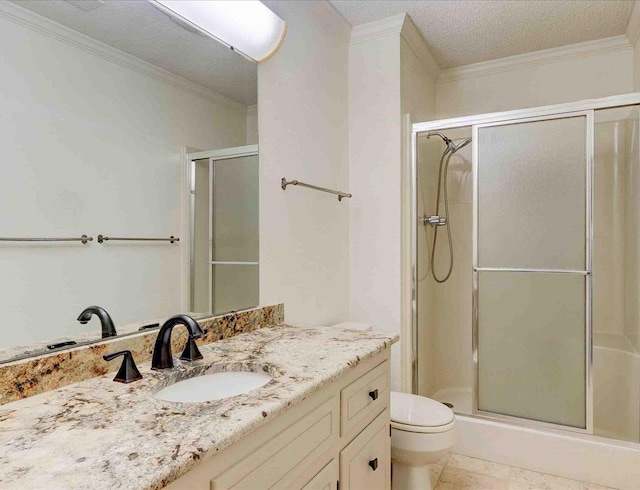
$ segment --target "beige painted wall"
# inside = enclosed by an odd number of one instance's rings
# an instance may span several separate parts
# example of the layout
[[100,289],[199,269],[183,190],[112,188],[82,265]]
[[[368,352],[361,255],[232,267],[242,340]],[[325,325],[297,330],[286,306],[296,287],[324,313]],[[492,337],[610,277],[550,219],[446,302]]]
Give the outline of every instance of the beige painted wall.
[[345,320],[348,316],[349,299],[349,208],[360,196],[354,191],[354,199],[340,202],[334,196],[299,187],[280,188],[280,178],[285,177],[340,190],[349,190],[347,113],[348,109],[348,84],[347,61],[350,26],[326,3],[287,1],[267,1],[266,5],[289,23],[287,35],[281,50],[270,60],[258,66],[258,116],[260,131],[260,302],[284,302],[286,306],[286,319],[290,322],[329,324]]
[[[107,234],[123,236],[181,236],[183,231],[183,147],[211,149],[241,145],[245,143],[246,121],[244,111],[234,110],[160,80],[142,74],[73,45],[2,17],[0,21],[0,43],[2,47],[2,76],[0,80],[0,143],[3,149],[3,177],[0,181],[0,219],[3,236],[71,236]],[[93,330],[100,333],[95,320],[83,327],[74,318],[89,304],[100,304],[112,314],[116,326],[137,320],[160,318],[182,311],[186,304],[181,278],[184,271],[181,251],[188,243],[184,240],[175,245],[141,244],[40,245],[10,244],[2,245],[0,288],[4,319],[13,326],[2,339],[5,345],[25,344]]]

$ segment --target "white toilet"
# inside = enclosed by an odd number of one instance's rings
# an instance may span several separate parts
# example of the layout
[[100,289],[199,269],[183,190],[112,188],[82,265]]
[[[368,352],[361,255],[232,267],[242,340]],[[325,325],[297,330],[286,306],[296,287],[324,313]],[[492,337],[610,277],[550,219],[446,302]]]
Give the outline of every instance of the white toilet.
[[441,458],[452,448],[456,441],[455,418],[453,411],[440,402],[421,396],[397,392],[391,392],[391,449],[392,471],[392,490],[430,490],[431,486],[429,464],[437,462]]

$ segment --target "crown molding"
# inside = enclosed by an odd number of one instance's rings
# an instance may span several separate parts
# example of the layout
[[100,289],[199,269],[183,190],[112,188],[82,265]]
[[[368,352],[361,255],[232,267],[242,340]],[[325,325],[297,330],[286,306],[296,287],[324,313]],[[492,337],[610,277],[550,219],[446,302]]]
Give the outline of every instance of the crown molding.
[[625,34],[630,44],[635,47],[637,43],[640,36],[640,2],[637,0],[634,3],[633,7],[625,33]]
[[406,13],[396,15],[364,24],[353,26],[351,34],[350,45],[355,45],[391,35],[400,35],[404,39],[415,54],[422,63],[430,76],[436,82],[442,70],[429,50],[421,34],[411,19]]
[[406,13],[400,14],[364,24],[359,25],[352,27],[350,43],[352,45],[361,43],[395,34],[400,34],[405,23]]
[[7,20],[54,39],[121,66],[144,76],[163,82],[224,107],[245,114],[247,110],[245,105],[221,95],[208,88],[202,86],[119,50],[28,10],[6,1],[0,1],[0,17]]
[[632,48],[625,34],[613,37],[542,50],[463,66],[443,70],[437,83],[445,83],[458,80],[541,65],[572,59],[631,49]]
[[424,39],[415,25],[409,15],[405,15],[404,22],[401,29],[401,35],[422,63],[427,71],[434,81],[437,81],[440,75],[442,70],[425,43]]

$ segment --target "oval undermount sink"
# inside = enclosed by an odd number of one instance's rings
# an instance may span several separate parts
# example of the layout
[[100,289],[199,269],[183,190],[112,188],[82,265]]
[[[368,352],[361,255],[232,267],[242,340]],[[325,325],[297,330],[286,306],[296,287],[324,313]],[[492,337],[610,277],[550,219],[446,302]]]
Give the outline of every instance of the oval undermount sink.
[[248,371],[231,371],[229,372],[220,372],[193,377],[168,386],[156,393],[156,398],[166,401],[188,403],[197,403],[228,398],[249,392],[265,385],[273,379],[268,374]]

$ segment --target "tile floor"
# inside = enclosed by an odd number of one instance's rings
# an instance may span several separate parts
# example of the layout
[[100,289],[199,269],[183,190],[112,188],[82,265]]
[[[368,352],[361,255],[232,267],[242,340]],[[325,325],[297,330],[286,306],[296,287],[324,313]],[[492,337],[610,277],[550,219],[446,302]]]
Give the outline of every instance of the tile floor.
[[431,477],[435,490],[614,490],[606,487],[535,472],[515,467],[504,465],[456,454],[451,454],[430,467]]

